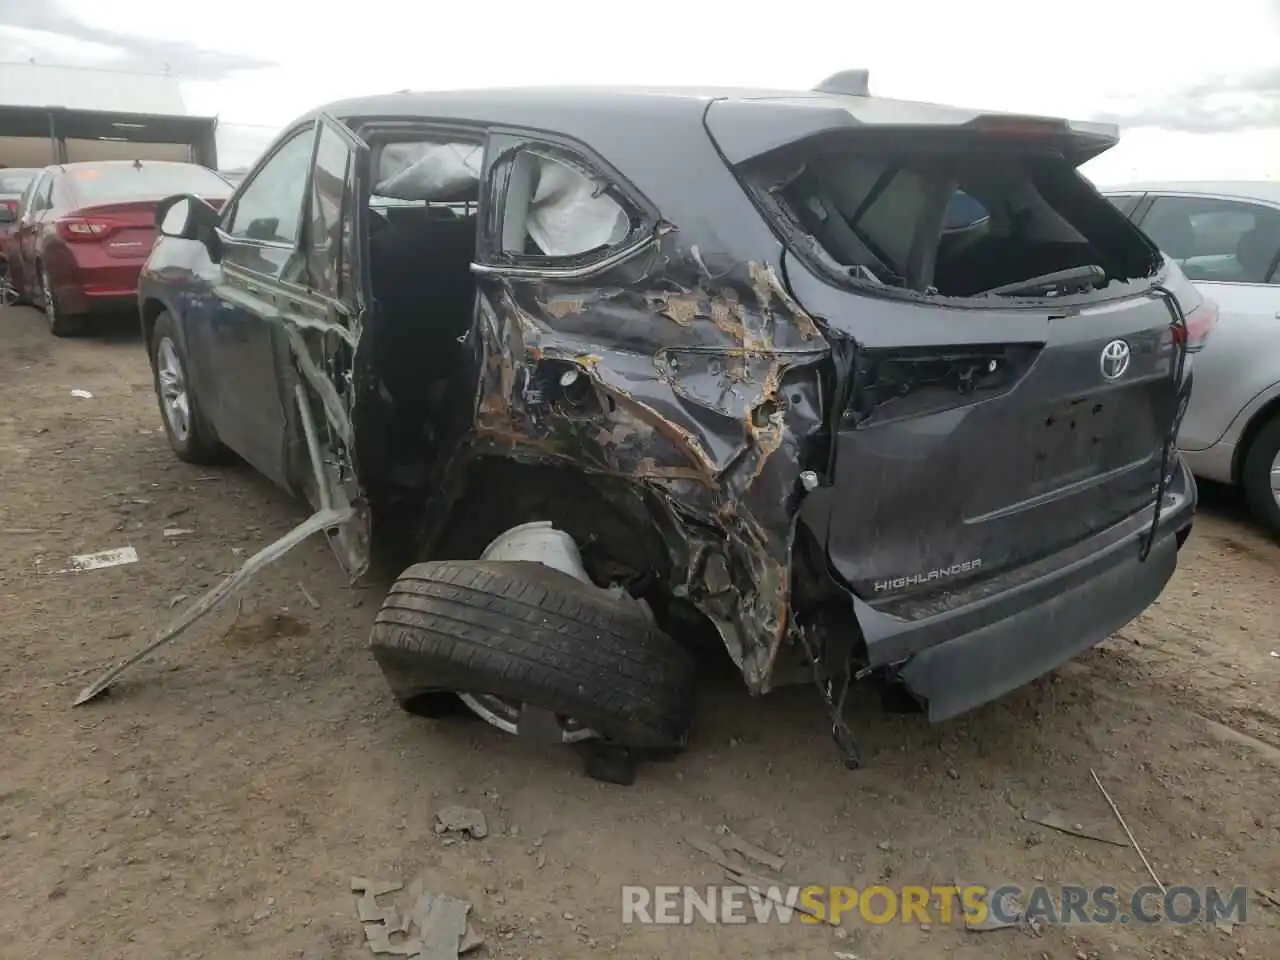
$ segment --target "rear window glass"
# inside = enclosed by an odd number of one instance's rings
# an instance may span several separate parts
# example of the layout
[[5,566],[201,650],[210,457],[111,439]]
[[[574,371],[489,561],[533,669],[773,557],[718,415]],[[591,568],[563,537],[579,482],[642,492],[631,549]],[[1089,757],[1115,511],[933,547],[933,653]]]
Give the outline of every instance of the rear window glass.
[[33,169],[0,169],[0,194],[21,194],[35,177],[38,171]]
[[228,198],[233,188],[212,171],[194,164],[152,162],[135,164],[105,165],[72,169],[68,171],[68,179],[76,196],[83,202],[111,201],[147,197],[163,198],[171,195],[188,193],[204,198]]

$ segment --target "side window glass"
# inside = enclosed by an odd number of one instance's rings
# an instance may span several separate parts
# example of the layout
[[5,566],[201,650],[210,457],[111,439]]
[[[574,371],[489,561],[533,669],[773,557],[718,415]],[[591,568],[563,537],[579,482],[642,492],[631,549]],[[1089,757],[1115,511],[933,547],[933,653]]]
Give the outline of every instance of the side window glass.
[[19,201],[18,212],[19,220],[35,209],[35,198],[44,178],[45,174],[40,174],[28,184]]
[[35,214],[49,207],[52,188],[53,178],[51,174],[45,173],[31,185],[28,212]]
[[586,166],[531,150],[522,150],[500,164],[495,172],[498,184],[507,181],[498,232],[500,252],[508,257],[542,259],[578,259],[594,253],[603,253],[624,243],[640,228],[642,219],[612,183],[590,172]]
[[1109,194],[1104,197],[1123,214],[1127,217],[1131,219],[1141,195],[1139,194]]
[[313,126],[296,134],[273,154],[252,177],[237,200],[227,232],[234,237],[269,242],[293,244],[298,238],[303,197],[315,134]]
[[36,192],[36,204],[35,209],[37,213],[43,210],[49,210],[54,203],[54,175],[50,174],[46,174],[40,185],[40,189]]
[[354,191],[354,172],[351,152],[345,140],[325,123],[321,123],[313,170],[307,250],[307,260],[311,286],[319,293],[336,298],[343,298],[349,289],[352,243],[352,199]]
[[1155,201],[1143,227],[1150,237],[1166,254],[1180,263],[1185,273],[1192,280],[1246,283],[1265,283],[1274,269],[1276,258],[1280,251],[1280,211],[1244,201],[1183,197],[1160,197]]

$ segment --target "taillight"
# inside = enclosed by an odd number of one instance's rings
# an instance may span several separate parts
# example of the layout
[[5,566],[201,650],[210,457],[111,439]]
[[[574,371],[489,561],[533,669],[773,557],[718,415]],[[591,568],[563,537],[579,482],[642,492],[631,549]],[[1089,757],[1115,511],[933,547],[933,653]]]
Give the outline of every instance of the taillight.
[[1185,342],[1188,352],[1196,352],[1202,349],[1206,341],[1219,319],[1219,307],[1215,301],[1206,297],[1195,309],[1185,315],[1186,328],[1184,333],[1180,326],[1173,327],[1173,336],[1175,344]]
[[866,424],[900,418],[922,416],[969,405],[1007,393],[1026,373],[1041,349],[1037,345],[1012,344],[949,348],[911,348],[865,351],[854,364],[855,388],[849,406],[841,413],[844,424]]
[[111,221],[93,218],[66,217],[55,221],[56,230],[62,238],[69,241],[89,241],[101,239],[117,228],[117,224]]
[[4,208],[11,216],[16,218],[17,208],[17,204],[15,201],[7,200],[0,200],[0,208]]

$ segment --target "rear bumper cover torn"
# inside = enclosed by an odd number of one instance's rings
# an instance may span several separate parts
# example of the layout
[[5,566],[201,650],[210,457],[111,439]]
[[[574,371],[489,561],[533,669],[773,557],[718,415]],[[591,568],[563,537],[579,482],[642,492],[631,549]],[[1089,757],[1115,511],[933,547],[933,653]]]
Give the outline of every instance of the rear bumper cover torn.
[[[1075,558],[1055,569],[992,597],[905,625],[900,620],[890,646],[914,651],[894,668],[895,675],[927,708],[930,721],[949,719],[1025,685],[1098,644],[1141,614],[1161,593],[1175,571],[1178,551],[1191,525],[1196,498],[1194,482],[1181,462],[1162,514],[1158,535],[1145,562],[1139,556],[1150,522],[1150,508],[1103,535],[1111,541],[1103,547],[1093,542],[1077,546]],[[864,629],[885,631],[889,617],[855,600],[856,614]]]

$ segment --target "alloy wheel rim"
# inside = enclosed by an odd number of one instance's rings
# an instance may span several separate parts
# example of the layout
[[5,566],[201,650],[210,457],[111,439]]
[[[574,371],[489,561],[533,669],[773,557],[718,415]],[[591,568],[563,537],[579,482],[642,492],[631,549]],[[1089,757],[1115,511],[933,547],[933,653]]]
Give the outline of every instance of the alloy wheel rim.
[[190,408],[189,397],[185,382],[185,373],[180,356],[174,343],[169,337],[163,337],[159,343],[157,353],[157,375],[162,408],[168,425],[175,438],[181,443],[186,441],[190,431]]
[[41,270],[41,288],[42,298],[44,302],[44,308],[47,319],[51,326],[56,322],[56,310],[54,304],[54,298],[47,272]]
[[[518,735],[521,717],[527,705],[487,694],[457,693],[458,697],[471,711],[496,728],[512,735]],[[570,718],[557,715],[556,721],[560,729],[560,741],[569,744],[600,738],[598,733]]]
[[1280,451],[1278,451],[1271,464],[1270,473],[1270,482],[1271,494],[1277,505],[1280,506]]

